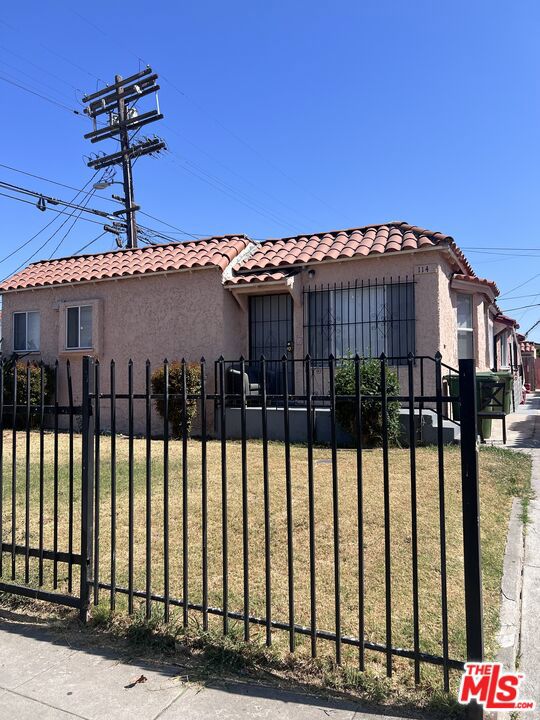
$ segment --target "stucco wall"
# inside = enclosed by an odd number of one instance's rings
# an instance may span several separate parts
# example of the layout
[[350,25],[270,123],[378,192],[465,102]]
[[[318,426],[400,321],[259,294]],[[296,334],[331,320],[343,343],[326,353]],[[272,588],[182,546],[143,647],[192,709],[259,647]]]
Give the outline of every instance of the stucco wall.
[[[69,358],[72,364],[75,398],[80,397],[82,352],[65,351],[65,305],[71,303],[92,303],[94,307],[94,347],[92,352],[102,363],[102,392],[109,392],[109,362],[114,358],[117,365],[117,393],[127,392],[127,361],[133,358],[135,392],[144,392],[145,359],[149,358],[154,369],[165,359],[197,361],[204,355],[207,361],[209,390],[213,389],[214,361],[222,354],[229,360],[248,355],[248,302],[237,302],[231,292],[223,287],[220,270],[215,269],[201,270],[7,293],[3,297],[3,353],[12,352],[12,315],[15,310],[38,310],[41,315],[41,353],[37,355],[49,363],[60,360],[62,377],[65,382],[65,362]],[[294,278],[293,302],[294,358],[301,359],[305,356],[303,290],[333,283],[380,282],[415,280],[415,346],[417,355],[433,356],[439,349],[446,364],[457,367],[456,292],[449,287],[452,271],[445,253],[439,250],[427,250],[313,265],[312,277],[305,268]],[[475,345],[478,368],[485,369],[488,361],[486,318],[483,295],[476,293],[474,297]],[[120,402],[118,409],[119,428],[125,429],[127,410],[125,402]],[[136,409],[136,431],[143,432],[143,401],[137,401],[142,407]],[[297,362],[297,389],[302,388],[302,366]],[[433,371],[429,372],[425,392],[433,391]],[[402,389],[406,388],[405,368],[400,368]],[[61,401],[66,399],[66,385],[63,381]],[[160,429],[160,420],[154,416],[154,428]],[[104,407],[103,424],[107,428],[107,411]],[[260,288],[253,288],[253,294],[261,292]]]
[[[209,390],[213,387],[214,361],[222,352],[237,355],[239,346],[245,346],[247,327],[237,303],[222,287],[220,271],[215,268],[194,271],[63,286],[3,294],[3,352],[9,354],[13,349],[13,311],[38,310],[41,316],[41,352],[27,357],[52,364],[59,357],[61,380],[61,402],[66,401],[66,383],[65,364],[68,358],[71,362],[75,401],[80,398],[82,355],[89,354],[96,356],[102,365],[102,393],[109,391],[109,369],[111,358],[116,361],[117,393],[127,392],[127,362],[132,357],[134,364],[134,392],[145,392],[145,362],[148,357],[154,369],[166,358],[170,361],[176,360],[199,361],[202,355],[207,359]],[[93,331],[94,347],[92,351],[65,351],[65,305],[71,303],[94,304]],[[125,430],[126,402],[118,400],[118,424]],[[136,416],[136,431],[143,431],[143,401],[136,401],[142,405]],[[107,428],[108,412],[104,402],[103,425]],[[158,419],[154,416],[154,428],[160,428]]]

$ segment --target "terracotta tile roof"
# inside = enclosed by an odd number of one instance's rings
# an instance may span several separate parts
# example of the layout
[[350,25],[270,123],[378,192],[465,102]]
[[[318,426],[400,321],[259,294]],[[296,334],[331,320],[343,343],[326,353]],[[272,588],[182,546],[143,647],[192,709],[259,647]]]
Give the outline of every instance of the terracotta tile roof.
[[246,236],[222,236],[198,241],[146,246],[141,248],[70,257],[33,263],[0,284],[0,291],[48,286],[67,283],[117,278],[155,272],[172,271],[191,268],[216,267],[223,271],[234,258],[247,247],[250,241]]
[[524,341],[520,343],[520,348],[522,352],[529,352],[534,353],[536,352],[536,348],[535,343],[531,342]]
[[256,274],[246,274],[233,276],[227,280],[226,285],[232,285],[236,286],[264,282],[268,282],[284,280],[292,275],[292,273],[278,271],[276,272],[264,272]]
[[489,287],[493,290],[497,296],[499,294],[499,290],[495,282],[488,279],[478,277],[474,275],[472,276],[459,273],[454,273],[453,279],[464,281],[472,282]]
[[494,317],[494,321],[501,324],[512,327],[519,328],[520,326],[518,322],[514,319],[502,313],[500,313]]
[[282,239],[263,241],[257,247],[245,260],[235,267],[236,272],[243,272],[261,270],[273,267],[289,266],[327,260],[336,260],[354,257],[379,256],[383,254],[447,244],[454,249],[467,269],[472,273],[472,268],[451,237],[442,233],[431,231],[402,222],[391,222],[386,224],[369,226],[309,235],[303,235]]

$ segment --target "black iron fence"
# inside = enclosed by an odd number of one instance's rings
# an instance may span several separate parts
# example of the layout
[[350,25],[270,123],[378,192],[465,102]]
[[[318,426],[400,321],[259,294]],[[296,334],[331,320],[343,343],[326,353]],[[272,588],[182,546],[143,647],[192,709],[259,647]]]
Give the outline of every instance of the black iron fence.
[[[199,615],[205,630],[216,617],[228,634],[231,621],[241,623],[246,642],[258,625],[269,646],[284,635],[291,652],[306,639],[313,657],[330,644],[337,662],[350,661],[353,648],[359,668],[365,669],[366,653],[383,653],[389,677],[396,657],[412,661],[416,683],[421,679],[421,665],[441,666],[446,689],[453,669],[460,670],[466,660],[482,660],[482,623],[474,362],[460,361],[458,394],[443,393],[445,369],[441,356],[419,358],[409,355],[400,365],[400,385],[390,384],[391,365],[385,356],[376,361],[375,385],[365,386],[362,358],[326,359],[327,382],[322,393],[313,391],[314,361],[308,356],[293,373],[301,378],[291,393],[290,361],[284,358],[273,371],[281,377],[279,392],[268,392],[268,364],[261,359],[255,378],[248,373],[248,361],[200,363],[196,390],[189,392],[184,360],[172,385],[169,363],[162,365],[163,392],[154,392],[151,363],[102,366],[86,356],[82,368],[82,392],[74,398],[69,364],[66,371],[68,405],[59,404],[62,376],[56,364],[49,401],[41,367],[37,402],[32,399],[27,368],[24,402],[19,403],[21,376],[12,372],[12,403],[4,403],[8,367],[3,364],[0,391],[0,527],[2,554],[11,557],[10,567],[0,564],[0,589],[79,607],[84,616],[91,602],[134,613],[141,604],[147,618],[160,607],[167,622],[173,608],[181,608],[183,626]],[[445,407],[460,407],[461,436],[459,481],[456,486],[456,456],[449,467],[443,437]],[[418,415],[428,404],[439,418],[435,447],[419,471]],[[399,409],[406,410],[407,447],[393,446],[392,424]],[[330,434],[326,445],[316,443],[317,409],[324,406]],[[250,441],[251,409],[257,409],[261,425],[259,439]],[[435,624],[431,613],[437,613],[438,638],[426,640],[423,623]],[[239,440],[232,440],[227,430],[234,410],[239,420]],[[452,529],[451,594],[449,590],[448,526]],[[349,447],[340,448],[339,433],[348,422]],[[282,441],[272,441],[271,428],[282,425]],[[292,431],[302,425],[305,439],[295,444]],[[173,435],[171,418],[179,417],[178,436]],[[17,480],[22,471],[25,482],[22,494]],[[452,494],[447,489],[448,475],[453,473]],[[462,627],[466,628],[466,645],[460,645]],[[160,401],[163,416],[156,415],[155,402]],[[434,610],[427,599],[435,595]],[[429,550],[424,537],[433,538]]]

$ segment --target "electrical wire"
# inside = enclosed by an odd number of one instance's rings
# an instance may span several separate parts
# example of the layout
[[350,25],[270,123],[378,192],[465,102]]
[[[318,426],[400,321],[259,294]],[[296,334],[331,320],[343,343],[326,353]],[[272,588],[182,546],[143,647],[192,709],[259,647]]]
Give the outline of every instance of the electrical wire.
[[[37,43],[42,47],[48,52],[52,54],[84,73],[104,84],[103,80],[93,73],[82,67],[68,58],[62,55],[49,47],[42,42]],[[20,27],[18,28],[5,21],[5,20],[0,18],[0,23],[7,27],[11,30],[19,33],[24,35],[24,31]]]
[[[289,181],[318,202],[323,204],[334,212],[338,212],[338,210],[322,198],[310,190],[305,188],[293,177],[289,175],[277,165],[240,136],[234,131],[225,125],[216,117],[214,113],[191,98],[188,94],[181,90],[166,76],[160,71],[160,78],[166,82],[170,87],[188,102],[192,104],[206,119],[211,119],[214,123],[274,169]],[[82,20],[102,34],[117,42],[118,39],[70,6],[70,10]],[[126,49],[141,63],[148,65],[139,55],[126,45]]]
[[511,296],[503,295],[499,296],[498,300],[500,301],[503,297],[506,301],[510,300],[523,299],[533,297],[537,298],[538,294],[539,293],[533,293],[524,295],[516,296]]
[[[57,181],[51,179],[37,174],[32,173],[1,163],[0,162],[0,167],[37,179],[50,183],[63,188],[74,190],[79,190],[74,186]],[[112,198],[102,195],[95,194],[95,197],[112,202],[116,202]]]
[[20,84],[1,75],[0,74],[0,79],[27,92],[39,97],[44,100],[61,108],[67,110],[71,113],[79,116],[83,116],[83,113],[66,105],[44,95],[36,91],[30,89]]
[[[97,215],[109,220],[113,219],[110,213],[92,208],[88,208],[83,206],[59,199],[48,196],[38,191],[36,191],[9,183],[0,180],[0,188],[25,195],[29,195],[39,199],[41,198],[48,203],[55,205],[59,204],[77,210],[82,208],[85,212]],[[95,178],[99,170],[94,173],[91,179],[84,187]],[[77,192],[80,194],[81,190]]]
[[[71,102],[71,97],[64,95],[64,91],[61,92],[56,88],[28,73],[3,59],[0,59],[1,63],[17,73],[26,77],[33,83],[45,88],[68,102]],[[18,76],[14,78],[12,74],[2,70],[6,74],[12,79],[19,80]],[[24,79],[20,82],[25,82],[28,84]]]
[[290,211],[294,212],[298,217],[302,217],[310,223],[317,224],[316,220],[302,213],[299,214],[296,209],[281,200],[276,196],[256,184],[250,179],[220,160],[215,156],[197,144],[192,141],[186,136],[164,121],[163,127],[177,135],[184,142],[186,142],[197,150],[205,155],[212,160],[217,163],[226,170],[236,176],[241,180],[264,194]]
[[[78,215],[74,218],[72,223],[66,232],[62,237],[50,255],[48,259],[52,259],[63,243],[77,222],[81,217],[83,211],[82,209],[78,211],[74,211],[73,216],[78,212]],[[95,191],[93,189],[87,193],[87,197],[82,202],[87,204],[90,200]]]
[[[15,172],[64,188],[74,190],[79,190],[74,186],[60,182],[47,177],[19,169],[12,166],[0,163],[0,167]],[[190,237],[197,239],[201,237],[207,237],[212,236],[213,233],[206,232],[204,233],[195,233],[184,230],[147,212],[141,210],[137,213],[146,216],[178,232]],[[96,193],[93,197],[112,202],[116,204],[118,202],[109,197]]]
[[535,304],[531,304],[523,306],[513,308],[505,309],[504,311],[505,313],[514,312],[516,311],[540,306],[540,303],[533,303]]
[[540,273],[537,273],[527,280],[519,284],[511,289],[507,291],[507,294],[513,292],[518,289],[531,282],[537,278],[540,277]]
[[48,69],[37,64],[20,54],[9,48],[4,45],[0,45],[0,49],[4,51],[9,53],[20,60],[36,68],[41,73],[45,73],[68,86],[76,92],[83,92],[82,90],[66,80],[60,76],[53,73]]
[[[260,215],[266,219],[269,219],[285,227],[292,227],[287,223],[277,220],[264,210],[260,210],[255,207],[241,198],[236,196],[231,192],[221,187],[214,182],[202,176],[178,160],[175,154],[168,150],[171,160],[177,164],[186,172],[209,185],[215,189]],[[209,175],[203,171],[202,171],[205,175]]]
[[102,233],[85,245],[74,253],[72,254],[77,255],[78,255],[82,252],[100,239],[105,235],[107,234],[105,230]]
[[[33,236],[9,254],[0,260],[1,263],[8,259],[26,246],[40,234],[51,225],[54,221],[58,219],[59,215],[63,214],[67,211],[67,207],[60,211],[56,211],[60,214],[55,217]],[[58,233],[74,213],[71,213],[66,219],[40,247],[35,253],[14,271],[15,273],[39,252],[42,248],[46,246],[51,239]],[[84,192],[85,188],[92,182],[98,173],[97,170],[92,177],[87,182],[82,189],[78,190],[73,200],[76,200],[79,195]],[[85,220],[88,218],[80,218]]]

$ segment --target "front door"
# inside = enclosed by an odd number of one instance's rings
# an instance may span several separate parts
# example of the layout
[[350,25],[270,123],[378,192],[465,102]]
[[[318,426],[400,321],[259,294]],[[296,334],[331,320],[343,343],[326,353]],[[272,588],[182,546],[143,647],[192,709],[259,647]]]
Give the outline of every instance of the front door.
[[[288,294],[276,294],[272,295],[249,296],[250,347],[250,360],[254,361],[251,372],[257,373],[257,362],[263,354],[267,362],[267,390],[269,394],[280,394],[283,390],[282,359],[285,354],[291,361],[293,357],[293,308],[292,297]],[[294,363],[290,362],[289,367],[288,380],[290,393],[294,393]],[[252,381],[257,382],[259,378],[252,377]]]

